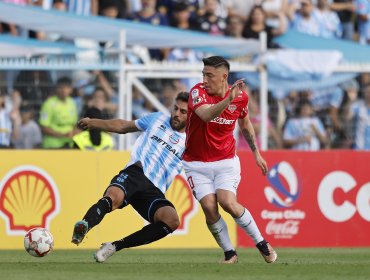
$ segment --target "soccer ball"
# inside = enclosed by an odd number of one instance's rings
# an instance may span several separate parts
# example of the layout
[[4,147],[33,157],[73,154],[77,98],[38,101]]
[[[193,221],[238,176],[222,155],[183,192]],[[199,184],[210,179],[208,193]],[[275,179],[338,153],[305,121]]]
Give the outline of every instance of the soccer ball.
[[53,248],[54,244],[54,242],[52,234],[45,228],[33,228],[26,233],[24,237],[24,246],[26,251],[31,255],[35,257],[43,257],[50,253]]

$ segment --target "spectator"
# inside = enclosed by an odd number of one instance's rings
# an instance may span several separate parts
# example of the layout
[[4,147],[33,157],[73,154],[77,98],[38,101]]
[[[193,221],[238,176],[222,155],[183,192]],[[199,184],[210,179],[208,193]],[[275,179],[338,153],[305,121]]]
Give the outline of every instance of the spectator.
[[182,2],[179,3],[173,6],[172,11],[171,26],[181,29],[194,29],[195,27],[193,23],[191,21],[191,10],[188,5]]
[[174,14],[173,14],[176,9],[176,6],[181,5],[186,5],[191,17],[193,18],[196,16],[196,12],[199,10],[200,6],[200,2],[203,2],[203,0],[158,0],[157,3],[157,8],[159,12],[167,16],[171,23],[174,19]]
[[266,25],[266,14],[262,7],[263,6],[255,6],[252,10],[246,23],[243,29],[243,37],[247,38],[251,38],[258,39],[261,32],[265,31],[267,35],[267,48],[274,48],[278,47],[272,42],[273,37],[281,34],[285,32],[286,28],[285,20],[281,14],[280,17],[280,23],[278,28],[273,28]]
[[341,23],[342,37],[344,39],[349,40],[353,40],[354,32],[354,25],[353,20],[354,16],[354,12],[356,9],[356,7],[353,0],[335,0],[331,3],[330,8],[337,13]]
[[[0,33],[10,34],[14,36],[18,36],[27,37],[27,30],[19,27],[14,24],[8,23],[4,23],[0,22]],[[16,5],[22,5],[22,6],[30,4],[32,5],[33,0],[2,0],[2,2],[6,3],[10,3]]]
[[[169,24],[167,16],[164,15],[156,11],[156,0],[141,0],[142,8],[139,12],[134,13],[133,15],[129,16],[129,19],[139,22],[148,23],[154,25],[159,25],[168,26]],[[151,58],[155,60],[160,60],[160,61],[164,59],[168,56],[168,51],[170,50],[164,49],[161,50],[157,49],[151,49],[149,50]]]
[[256,5],[260,4],[261,0],[247,0],[249,1],[241,0],[229,0],[228,3],[228,17],[231,17],[235,15],[240,16],[243,21],[247,21],[249,15],[250,15],[252,8]]
[[101,112],[103,120],[104,119],[110,119],[115,117],[116,115],[117,109],[117,105],[113,103],[109,100],[108,96],[102,87],[97,87],[94,91],[91,96],[88,100],[87,103],[87,109],[86,107],[84,111],[86,111],[83,115],[88,111],[88,109],[93,107],[99,109]]
[[21,106],[20,110],[21,122],[19,129],[19,133],[12,142],[16,149],[29,149],[40,148],[42,141],[42,137],[41,130],[39,126],[34,119],[34,112],[32,106],[26,105],[25,106]]
[[13,94],[21,96],[21,103],[24,105],[28,105],[32,106],[35,112],[39,112],[42,103],[49,97],[53,83],[49,71],[30,70],[23,70],[19,72],[19,73],[15,81],[14,86],[14,90]]
[[298,116],[294,118],[288,120],[285,127],[283,135],[283,142],[285,147],[296,150],[301,150],[312,151],[319,150],[321,146],[324,147],[327,143],[327,139],[326,132],[322,123],[319,118],[313,115],[313,111],[311,103],[307,100],[302,100],[298,109]]
[[[101,15],[105,14],[104,16],[106,16],[114,18],[125,18],[128,16],[129,12],[129,4],[127,0],[99,0],[98,10],[98,14]],[[106,14],[115,14],[113,15],[115,16],[110,16]],[[104,13],[102,11],[106,10]]]
[[[98,151],[108,151],[114,149],[114,142],[113,138],[109,133],[101,131],[97,129],[89,129],[91,130],[81,132],[73,136],[73,147],[77,149],[83,150]],[[90,107],[86,112],[85,117],[93,119],[103,119],[102,111],[94,107]]]
[[102,16],[108,17],[111,18],[118,18],[120,14],[119,6],[118,2],[122,2],[121,1],[113,0],[103,0],[105,1],[100,1],[99,6],[98,14]]
[[342,130],[342,124],[338,115],[339,109],[342,103],[344,94],[342,89],[339,87],[332,87],[330,88],[325,88],[312,91],[310,97],[309,97],[315,111],[327,127],[331,127],[335,130]]
[[63,1],[66,4],[68,12],[70,12],[74,13],[78,15],[88,16],[93,15],[97,15],[98,9],[98,0],[82,0],[84,1],[78,0],[42,0],[42,5],[43,9],[50,10],[53,6],[54,2],[59,2]]
[[364,87],[363,91],[363,95],[364,99],[363,100],[355,101],[351,102],[347,115],[347,120],[349,121],[353,120],[355,125],[354,130],[354,149],[359,150],[370,150],[370,83]]
[[243,34],[244,22],[242,17],[236,14],[235,15],[231,15],[227,18],[226,22],[227,26],[225,31],[225,35],[236,38],[243,38]]
[[77,108],[73,100],[70,96],[73,90],[70,78],[62,77],[57,81],[56,90],[56,95],[50,97],[42,104],[40,120],[39,122],[43,133],[43,137],[42,148],[69,148],[72,143],[72,138],[76,133],[74,127],[78,119]]
[[300,5],[300,9],[293,15],[292,22],[292,29],[293,29],[299,32],[315,36],[320,36],[320,24],[318,20],[314,15],[314,10],[316,9],[313,4],[311,0],[301,0]]
[[5,102],[6,96],[4,91],[0,91],[0,148],[11,148],[11,141],[18,137],[19,130],[18,130],[20,123],[20,118],[18,109],[13,107],[12,111],[5,107]]
[[[287,21],[286,17],[288,13],[288,0],[264,0],[266,1],[262,1],[261,5],[263,9],[266,13],[266,24],[271,27],[274,28],[278,28],[282,21],[282,20]],[[282,24],[284,24],[286,27],[287,23],[286,22]]]
[[362,44],[368,44],[370,41],[370,2],[367,0],[357,0],[355,1],[356,7],[356,13],[358,17],[358,22],[359,42]]
[[329,5],[328,0],[318,0],[317,7],[318,8],[314,10],[314,16],[318,21],[320,25],[320,32],[319,36],[326,38],[330,38],[341,37],[342,32],[340,22],[340,20],[336,12],[331,11]]
[[351,105],[358,101],[359,91],[359,83],[354,79],[346,82],[341,85],[341,87],[345,93],[343,99],[341,107],[339,111],[340,120],[342,124],[342,129],[336,132],[334,130],[333,136],[331,142],[333,148],[352,148],[353,146],[354,132],[354,128],[355,124],[353,119],[349,120],[347,118]]
[[[225,19],[228,17],[229,7],[229,0],[216,0],[215,3],[216,4],[215,15],[223,19]],[[206,5],[207,5],[205,0],[201,0],[203,1],[200,1],[200,6],[197,13],[199,14],[197,15],[202,15],[204,14],[206,9]]]
[[223,18],[217,15],[218,0],[205,0],[204,10],[204,14],[199,16],[198,16],[197,20],[195,24],[197,30],[208,33],[212,35],[224,35],[226,27],[226,22],[225,18]]

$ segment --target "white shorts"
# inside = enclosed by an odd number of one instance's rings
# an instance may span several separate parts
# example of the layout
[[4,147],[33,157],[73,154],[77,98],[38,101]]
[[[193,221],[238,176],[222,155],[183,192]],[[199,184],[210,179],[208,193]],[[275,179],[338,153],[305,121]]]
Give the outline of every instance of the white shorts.
[[215,194],[217,189],[227,190],[236,194],[237,189],[241,178],[240,173],[240,163],[239,159],[236,155],[234,158],[211,162],[205,162],[195,161],[189,162],[183,161],[183,164],[187,179],[195,197],[199,201],[205,196],[209,194]]

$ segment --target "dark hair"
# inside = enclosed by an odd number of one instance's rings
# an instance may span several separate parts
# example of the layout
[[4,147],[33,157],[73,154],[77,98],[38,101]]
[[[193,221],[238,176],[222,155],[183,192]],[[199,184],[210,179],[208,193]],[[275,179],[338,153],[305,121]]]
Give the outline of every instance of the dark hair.
[[179,92],[177,95],[175,100],[178,101],[188,102],[189,97],[189,93],[184,91],[183,92]]
[[[253,6],[249,13],[247,21],[245,23],[243,33],[244,34],[246,33],[246,30],[250,30],[253,22],[253,15],[256,10],[262,10],[260,11],[264,14],[265,18],[267,17],[266,12],[261,5],[257,5]],[[244,35],[242,36],[246,37]]]
[[180,12],[189,10],[189,8],[188,4],[187,4],[183,2],[178,2],[180,3],[175,4],[172,10],[172,12]]
[[[100,130],[92,129],[90,131],[89,129],[90,138],[91,143],[96,146],[100,145],[101,141],[101,132]],[[85,117],[100,119],[102,119],[102,111],[95,107],[88,108],[85,114]]]
[[305,98],[301,98],[298,103],[296,109],[296,113],[295,111],[296,116],[299,116],[301,112],[302,107],[306,105],[310,106],[312,109],[312,104],[310,100],[304,97]]
[[59,86],[64,86],[64,85],[68,86],[72,86],[72,80],[68,77],[64,77],[66,76],[59,78],[56,83],[58,87]]
[[221,67],[225,67],[228,71],[229,73],[230,69],[230,65],[228,61],[224,58],[220,56],[210,56],[212,57],[204,58],[202,59],[204,66],[211,66],[217,68]]

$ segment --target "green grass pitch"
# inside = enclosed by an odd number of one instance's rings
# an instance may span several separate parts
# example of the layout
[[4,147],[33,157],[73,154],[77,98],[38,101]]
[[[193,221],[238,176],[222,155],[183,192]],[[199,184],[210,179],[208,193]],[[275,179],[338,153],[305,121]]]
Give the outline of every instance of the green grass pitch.
[[289,279],[293,280],[318,279],[322,280],[331,279],[335,280],[342,279],[370,280],[370,248],[302,249],[277,249],[279,256],[277,263],[266,265],[256,249],[251,248],[238,250],[239,258],[239,263],[235,265],[217,264],[222,255],[221,250],[209,249],[199,249],[177,250],[131,249],[118,252],[103,264],[95,263],[92,256],[94,251],[79,249],[72,250],[56,250],[44,258],[35,258],[20,250],[0,250],[0,279],[9,280],[18,280],[29,279],[40,280],[77,279],[91,280],[100,279],[104,280],[121,279],[139,280],[154,279],[163,280],[167,279],[180,280],[200,279],[204,280],[247,279],[268,280]]

